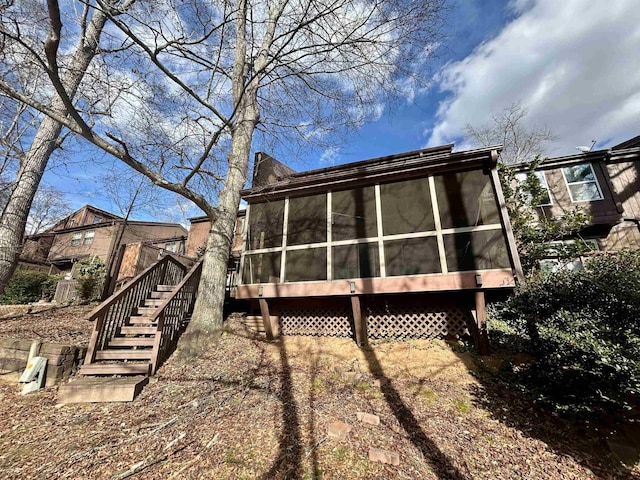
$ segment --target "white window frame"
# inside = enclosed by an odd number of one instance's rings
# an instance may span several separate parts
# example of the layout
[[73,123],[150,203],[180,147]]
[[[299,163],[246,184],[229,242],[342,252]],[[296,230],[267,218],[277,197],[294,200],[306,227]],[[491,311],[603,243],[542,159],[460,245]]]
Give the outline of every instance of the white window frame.
[[[580,203],[596,201],[604,199],[601,189],[599,185],[598,179],[592,164],[590,163],[582,163],[578,164],[572,165],[566,167],[562,167],[561,169],[564,180],[571,199],[572,203]],[[564,169],[574,167],[580,165],[588,165],[593,175],[594,180],[581,181],[575,182],[568,182]],[[591,183],[595,183],[599,196],[599,198],[597,198],[586,200],[575,200],[572,192],[569,185],[576,185],[589,184]]]
[[[537,177],[539,181],[542,188],[546,190],[549,201],[548,203],[541,203],[534,206],[538,207],[551,206],[553,205],[553,201],[550,188],[547,181],[545,171],[534,171],[534,173]],[[523,184],[526,180],[527,176],[527,172],[517,172],[516,175],[516,180],[519,184]],[[531,198],[529,195],[529,201]]]
[[84,234],[83,245],[92,245],[95,237],[95,230],[91,230],[89,231],[88,231]]
[[70,245],[73,246],[80,246],[82,243],[82,233],[80,232],[75,232],[77,233],[73,233],[71,238]]

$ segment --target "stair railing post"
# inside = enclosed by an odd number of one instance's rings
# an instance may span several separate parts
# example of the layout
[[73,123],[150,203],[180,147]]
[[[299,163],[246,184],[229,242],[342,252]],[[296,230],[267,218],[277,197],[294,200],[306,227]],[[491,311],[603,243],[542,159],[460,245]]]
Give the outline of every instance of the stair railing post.
[[164,324],[165,320],[165,308],[159,315],[154,342],[152,354],[151,365],[151,375],[154,375],[161,361],[160,356],[163,337]]

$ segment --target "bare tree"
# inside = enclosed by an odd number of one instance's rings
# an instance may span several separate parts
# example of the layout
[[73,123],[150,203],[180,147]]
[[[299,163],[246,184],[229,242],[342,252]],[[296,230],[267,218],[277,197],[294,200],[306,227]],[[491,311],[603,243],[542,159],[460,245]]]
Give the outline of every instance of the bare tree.
[[480,126],[466,125],[465,130],[467,139],[478,146],[486,146],[502,144],[503,148],[500,158],[501,162],[507,165],[511,165],[531,161],[545,153],[548,143],[556,141],[557,137],[545,126],[529,128],[524,124],[524,120],[528,113],[527,109],[516,102],[498,113],[492,115],[490,122]]
[[[68,116],[0,79],[0,90],[36,109],[149,178],[155,184],[186,197],[203,210],[212,221],[197,303],[190,326],[190,338],[208,340],[221,326],[227,262],[242,188],[246,180],[255,131],[267,138],[285,142],[296,138],[311,142],[330,141],[325,135],[357,128],[387,100],[405,93],[406,78],[419,79],[439,37],[444,0],[331,0],[246,0],[138,2],[125,12],[109,10],[103,0],[97,2],[120,32],[111,32],[126,54],[126,72],[110,70],[110,83],[102,83],[104,102],[97,102],[88,113],[67,101]],[[128,82],[133,76],[137,88],[120,89],[116,79]],[[51,82],[59,96],[64,93],[59,83]]]
[[[0,74],[4,95],[18,103],[18,111],[26,106],[33,107],[25,98],[29,98],[41,105],[48,111],[55,114],[42,117],[25,152],[18,155],[19,164],[0,217],[0,292],[3,291],[17,264],[29,211],[47,164],[53,152],[59,145],[64,123],[57,121],[55,117],[69,119],[78,118],[85,102],[78,102],[76,94],[98,50],[101,35],[110,13],[117,14],[127,7],[132,0],[102,2],[105,9],[93,9],[90,2],[81,5],[81,11],[77,13],[78,23],[74,32],[77,42],[72,54],[61,53],[61,49],[72,48],[72,42],[63,37],[63,14],[56,0],[48,0],[46,10],[39,1],[26,0],[17,4],[9,2],[0,9]],[[64,10],[65,15],[74,13],[76,5]],[[46,85],[39,81],[32,83],[30,79],[47,80]]]
[[60,220],[70,214],[72,210],[63,192],[54,187],[41,185],[36,194],[32,203],[27,222],[25,232],[28,235],[39,233],[53,226]]

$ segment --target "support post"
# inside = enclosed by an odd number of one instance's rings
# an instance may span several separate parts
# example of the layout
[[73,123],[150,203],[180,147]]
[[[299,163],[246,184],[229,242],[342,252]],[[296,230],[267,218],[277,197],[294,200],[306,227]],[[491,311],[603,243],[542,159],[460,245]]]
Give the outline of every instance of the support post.
[[357,345],[362,347],[368,345],[367,328],[367,323],[366,314],[361,306],[360,298],[357,296],[351,296],[351,303],[353,315],[356,340]]
[[486,325],[486,308],[485,295],[484,291],[480,290],[475,292],[476,325],[477,329],[476,346],[481,356],[490,354],[490,347]]
[[271,321],[268,304],[266,299],[260,297],[259,302],[260,308],[264,326],[267,341],[271,341],[274,339]]

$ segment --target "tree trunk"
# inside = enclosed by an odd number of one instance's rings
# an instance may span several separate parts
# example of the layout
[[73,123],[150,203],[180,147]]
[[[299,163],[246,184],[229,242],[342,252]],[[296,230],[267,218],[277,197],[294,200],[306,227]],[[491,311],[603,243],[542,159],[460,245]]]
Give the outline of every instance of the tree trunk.
[[[26,223],[34,197],[50,157],[55,148],[62,129],[60,124],[46,116],[40,124],[30,148],[23,158],[6,205],[0,216],[0,294],[3,292],[18,263]],[[81,39],[71,62],[68,75],[61,80],[69,98],[73,99],[88,68],[96,53],[101,33],[107,19],[106,15],[101,10],[95,10],[85,36]],[[56,95],[51,103],[51,109],[63,115],[68,113],[60,97]]]
[[17,266],[20,253],[27,219],[31,205],[49,158],[56,146],[56,140],[60,134],[62,126],[57,122],[47,117],[42,121],[29,150],[22,161],[7,202],[0,218],[0,293],[3,291]]
[[245,184],[252,138],[256,123],[255,107],[250,107],[249,117],[253,117],[240,123],[233,132],[231,151],[228,158],[228,169],[226,182],[220,194],[217,215],[209,233],[197,299],[189,328],[183,342],[200,352],[221,331],[223,319],[223,311],[226,289],[227,266],[234,233],[240,199],[240,191]]

